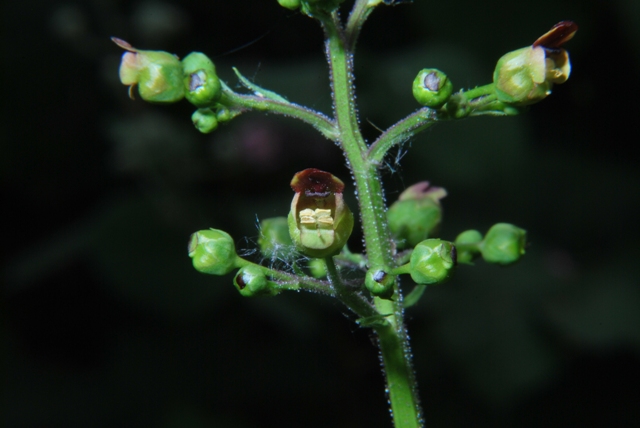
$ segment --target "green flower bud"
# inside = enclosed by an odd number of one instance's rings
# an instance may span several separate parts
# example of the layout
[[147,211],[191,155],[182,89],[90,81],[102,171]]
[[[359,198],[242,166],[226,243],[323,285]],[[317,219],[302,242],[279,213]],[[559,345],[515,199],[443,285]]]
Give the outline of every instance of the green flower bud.
[[238,256],[236,254],[234,241],[230,235],[223,231],[215,229],[199,231],[191,235],[188,250],[195,269],[201,272],[216,275],[224,275],[230,272],[237,267]]
[[412,89],[414,97],[421,105],[434,108],[440,107],[446,103],[453,91],[453,87],[452,83],[444,73],[436,69],[423,69],[418,74],[414,80]]
[[240,269],[234,278],[234,285],[241,295],[246,297],[263,296],[271,296],[275,295],[279,292],[276,287],[273,287],[274,283],[268,280],[266,276],[258,266],[252,265],[247,265]]
[[194,125],[198,131],[205,134],[210,133],[217,129],[218,123],[217,114],[209,108],[199,108],[193,113],[191,118]]
[[146,51],[135,49],[127,42],[114,37],[112,41],[128,52],[123,53],[119,71],[120,79],[123,84],[129,86],[129,96],[133,98],[133,87],[137,85],[140,96],[145,101],[157,103],[172,103],[181,100],[184,96],[182,65],[176,56],[162,51]]
[[496,263],[502,265],[506,265],[514,263],[520,259],[525,254],[526,236],[526,231],[511,224],[505,223],[498,223],[490,228],[480,246],[483,259],[489,263]]
[[222,92],[220,80],[216,74],[216,70],[212,61],[205,55],[199,52],[192,52],[182,60],[184,79],[185,96],[189,102],[198,107],[203,107],[210,106],[220,98]]
[[216,114],[218,122],[221,123],[227,122],[231,120],[232,119],[232,115],[229,109],[223,106],[218,105],[217,113]]
[[576,24],[570,21],[562,21],[554,26],[550,31],[536,40],[533,45],[508,53],[498,60],[493,77],[497,98],[501,101],[519,106],[529,105],[540,101],[550,94],[553,84],[563,83],[569,78],[571,67],[567,51],[559,47],[573,37],[578,28]]
[[262,220],[260,224],[260,234],[258,241],[261,253],[266,257],[271,258],[286,257],[293,248],[293,244],[289,235],[288,222],[286,217],[275,217]]
[[479,246],[483,239],[482,234],[476,230],[468,230],[459,234],[456,238],[454,242],[457,249],[457,259],[459,263],[464,263],[468,264],[478,257],[480,251]]
[[410,274],[412,278],[416,283],[425,285],[430,284],[442,283],[448,280],[454,273],[457,263],[457,255],[455,246],[450,242],[445,241],[438,239],[428,239],[418,244],[414,249],[410,259]]
[[373,268],[368,270],[365,276],[365,287],[369,290],[372,295],[387,299],[391,298],[394,292],[395,276],[380,269]]
[[321,258],[336,255],[346,243],[352,231],[354,222],[353,215],[348,207],[344,202],[343,195],[344,183],[332,174],[313,168],[296,173],[291,183],[291,187],[295,192],[288,218],[290,236],[299,251],[310,257]]
[[323,259],[311,259],[308,264],[308,267],[312,276],[315,278],[325,278],[327,275],[327,271],[326,264]]
[[397,201],[392,204],[387,213],[389,227],[397,242],[398,248],[413,247],[427,238],[436,231],[441,222],[442,214],[440,199],[444,198],[447,194],[445,189],[438,187],[432,187],[426,180],[411,186],[401,193]]
[[282,6],[286,8],[291,10],[295,10],[299,8],[301,4],[301,0],[278,0],[278,3]]

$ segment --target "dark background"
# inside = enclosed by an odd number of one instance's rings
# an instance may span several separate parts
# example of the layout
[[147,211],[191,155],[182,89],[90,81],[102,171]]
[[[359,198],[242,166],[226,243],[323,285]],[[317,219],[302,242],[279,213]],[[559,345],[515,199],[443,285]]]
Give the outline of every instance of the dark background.
[[[115,35],[142,49],[161,49],[183,56],[196,49],[212,56],[222,79],[235,86],[232,65],[256,82],[297,102],[330,113],[327,71],[322,52],[322,32],[310,18],[280,8],[274,0],[202,1],[25,1],[4,3],[2,153],[4,322],[6,373],[4,419],[10,427],[269,427],[390,427],[377,353],[367,330],[358,329],[339,304],[319,295],[292,293],[269,299],[241,299],[228,277],[209,277],[193,271],[185,249],[190,232],[214,226],[230,232],[241,249],[255,249],[257,219],[286,214],[292,193],[287,184],[295,172],[311,166],[329,170],[351,183],[339,149],[304,125],[275,115],[246,114],[208,136],[194,131],[187,102],[164,107],[130,100],[116,76],[121,51],[108,40]],[[441,238],[452,239],[461,231],[507,221],[527,229],[531,244],[525,259],[515,267],[463,266],[448,285],[429,288],[417,306],[406,311],[427,425],[451,427],[633,426],[640,416],[639,172],[636,154],[640,64],[640,3],[633,0],[443,1],[420,0],[411,5],[379,8],[365,26],[355,62],[362,127],[369,140],[417,107],[409,88],[418,69],[435,66],[448,73],[457,89],[489,83],[496,60],[506,52],[530,44],[559,20],[572,19],[581,29],[568,45],[573,65],[572,78],[524,115],[510,118],[478,118],[438,125],[393,154],[383,173],[388,201],[412,183],[425,179],[448,190]],[[351,246],[357,251],[361,237],[355,234]]]

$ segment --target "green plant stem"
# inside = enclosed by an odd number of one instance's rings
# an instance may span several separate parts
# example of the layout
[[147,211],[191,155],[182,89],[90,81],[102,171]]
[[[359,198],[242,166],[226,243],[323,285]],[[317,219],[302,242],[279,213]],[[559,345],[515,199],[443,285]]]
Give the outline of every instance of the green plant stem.
[[398,122],[382,134],[379,137],[370,147],[368,153],[368,158],[375,164],[380,165],[389,149],[396,145],[404,143],[420,132],[428,128],[437,122],[437,111],[426,107],[424,107]]
[[335,123],[331,119],[320,113],[294,103],[278,101],[269,98],[252,95],[245,95],[236,93],[230,89],[227,85],[223,85],[223,91],[220,103],[232,110],[243,112],[249,110],[253,110],[266,111],[296,118],[311,125],[327,138],[336,142],[339,138],[338,130]]
[[356,1],[350,14],[345,28],[346,40],[346,46],[349,51],[353,52],[361,29],[364,23],[376,6],[370,6],[368,0],[356,0]]
[[[341,137],[340,141],[355,181],[369,267],[390,271],[394,266],[390,235],[386,223],[384,198],[376,163],[371,161],[366,154],[368,149],[359,130],[353,91],[352,52],[346,47],[344,35],[335,19],[322,21],[327,40],[327,55],[332,75],[334,109]],[[415,380],[411,366],[409,345],[403,321],[403,311],[397,286],[394,291],[395,300],[373,298],[378,314],[387,315],[388,322],[374,328],[378,335],[388,393],[396,428],[415,428],[421,426],[421,413]]]
[[367,317],[374,317],[379,315],[375,308],[368,302],[360,292],[346,286],[343,282],[337,270],[333,257],[327,257],[324,259],[327,269],[327,276],[336,293],[337,297],[348,307],[354,312],[362,318]]
[[266,267],[259,264],[256,264],[245,259],[238,258],[237,263],[237,267],[241,267],[251,265],[258,268],[267,276],[284,286],[290,283],[291,287],[286,288],[292,290],[300,290],[298,289],[324,294],[329,296],[336,297],[336,291],[331,283],[307,276],[301,276]]

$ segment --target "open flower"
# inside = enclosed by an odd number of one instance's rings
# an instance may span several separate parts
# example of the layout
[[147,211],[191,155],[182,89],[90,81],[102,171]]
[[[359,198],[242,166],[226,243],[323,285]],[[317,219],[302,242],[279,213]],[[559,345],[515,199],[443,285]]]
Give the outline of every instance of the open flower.
[[344,203],[343,194],[344,184],[341,180],[329,173],[314,168],[310,168],[297,173],[291,181],[291,186],[295,193],[288,218],[289,230],[292,240],[300,251],[310,257],[319,258],[331,256],[339,252],[349,238],[353,228],[354,219],[349,207]]
[[554,26],[551,30],[539,38],[530,46],[508,53],[499,59],[493,76],[497,96],[500,101],[521,106],[532,104],[540,101],[550,94],[553,84],[564,83],[569,77],[571,69],[568,52],[560,47],[573,37],[578,28],[577,24],[571,21],[562,21]]
[[133,98],[133,88],[137,85],[140,96],[144,101],[160,103],[172,103],[181,100],[184,96],[183,70],[181,62],[176,56],[164,51],[149,51],[139,50],[133,47],[126,41],[113,37],[112,41],[127,51],[122,56],[119,73],[120,79],[123,84],[129,86],[129,96]]

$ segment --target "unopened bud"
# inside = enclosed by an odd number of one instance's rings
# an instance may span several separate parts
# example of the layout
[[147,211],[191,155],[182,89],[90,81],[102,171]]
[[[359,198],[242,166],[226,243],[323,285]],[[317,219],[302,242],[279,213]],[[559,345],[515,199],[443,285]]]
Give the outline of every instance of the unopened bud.
[[487,233],[480,247],[483,259],[489,263],[494,263],[502,265],[508,265],[516,262],[525,254],[526,238],[526,231],[511,224],[505,223],[498,223],[491,227]]
[[129,87],[129,95],[133,98],[133,87],[137,85],[140,96],[144,101],[159,103],[172,103],[181,100],[184,96],[182,65],[177,57],[167,52],[138,50],[125,41],[114,37],[112,41],[127,51],[122,56],[119,73],[121,82]]
[[421,105],[434,108],[440,107],[447,102],[453,91],[453,87],[452,83],[444,73],[436,69],[423,69],[418,74],[414,80],[412,89],[414,97]]
[[391,298],[394,292],[395,276],[380,269],[373,268],[368,270],[365,277],[365,285],[372,295],[387,299]]
[[254,265],[247,265],[240,269],[234,278],[234,285],[241,295],[246,297],[265,296],[272,296],[278,294],[278,290],[271,281],[270,282],[259,267]]
[[424,181],[411,186],[401,193],[397,201],[392,204],[387,213],[389,227],[396,240],[398,248],[413,247],[433,234],[440,224],[442,217],[442,208],[439,200],[446,196],[446,190],[440,187],[430,186],[429,182]]
[[418,244],[414,249],[410,259],[410,274],[413,280],[418,284],[424,285],[442,283],[451,278],[455,270],[457,263],[457,255],[455,246],[450,242],[437,239],[428,239]]
[[202,133],[207,134],[212,132],[217,129],[218,125],[217,113],[209,108],[199,108],[193,113],[191,118],[193,123],[197,130]]
[[216,275],[224,275],[230,272],[237,267],[238,257],[236,253],[234,241],[230,235],[223,231],[215,229],[208,229],[199,231],[191,235],[188,249],[189,255],[192,259],[193,266],[200,272]]
[[536,40],[533,45],[508,53],[499,59],[495,69],[493,78],[495,85],[497,98],[501,101],[519,106],[529,105],[540,101],[550,94],[553,84],[563,83],[569,78],[571,67],[567,51],[559,47],[573,37],[578,28],[576,24],[570,21],[562,21],[554,26],[550,31]]
[[478,257],[480,252],[479,246],[483,239],[482,234],[476,230],[468,230],[459,234],[456,238],[454,242],[457,249],[458,262],[468,264]]
[[205,107],[210,106],[220,98],[221,92],[221,84],[216,72],[213,62],[205,55],[199,52],[192,52],[183,59],[182,63],[184,78],[185,96],[189,102],[198,107]]

